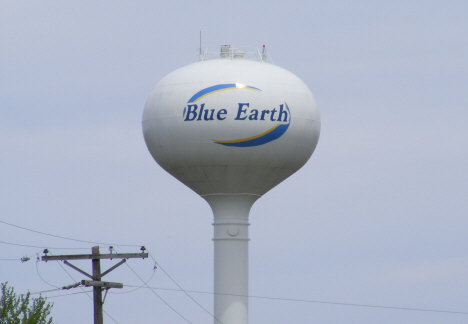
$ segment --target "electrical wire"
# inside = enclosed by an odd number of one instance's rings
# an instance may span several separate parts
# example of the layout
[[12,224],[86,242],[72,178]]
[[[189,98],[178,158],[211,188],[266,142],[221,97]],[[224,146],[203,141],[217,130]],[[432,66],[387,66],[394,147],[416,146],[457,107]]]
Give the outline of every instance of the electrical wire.
[[[191,297],[188,293],[195,293],[216,295],[233,296],[246,297],[251,298],[272,300],[296,302],[311,303],[344,306],[361,307],[382,309],[427,312],[453,314],[468,315],[468,312],[460,311],[443,310],[433,309],[427,309],[407,307],[390,306],[339,302],[315,300],[298,299],[250,295],[243,295],[219,293],[191,290],[183,290],[161,266],[160,264],[155,261],[153,256],[149,253],[151,257],[161,269],[180,289],[176,289],[155,287],[150,287],[144,280],[127,264],[131,271],[143,282],[143,286],[124,285],[128,287],[136,287],[136,290],[146,287],[170,308],[187,322],[191,323],[164,300],[153,290],[179,291],[184,293]],[[43,279],[39,272],[37,264],[40,260],[36,260],[36,271],[42,281],[57,289],[48,290],[42,292],[48,292],[62,290],[62,289],[49,283]],[[66,270],[63,266],[59,263],[63,270],[75,281],[75,280]],[[64,294],[66,295],[50,296],[49,298],[71,295],[72,294]],[[104,309],[102,310],[116,323],[117,323]],[[87,296],[92,299],[82,287],[80,287]],[[205,309],[192,298],[201,308]],[[154,272],[150,279],[154,276]]]
[[[110,315],[104,308],[103,306],[102,308],[103,312],[111,319],[117,324],[119,323],[111,316]],[[76,281],[70,274],[63,266],[59,261],[59,263],[60,267],[65,271],[72,280],[76,282]],[[92,300],[93,300],[85,290],[80,286],[79,288]]]
[[75,285],[66,286],[59,288],[54,289],[46,290],[35,292],[31,292],[20,294],[20,296],[24,296],[28,294],[30,295],[34,295],[39,294],[51,292],[61,290],[69,290],[69,289],[78,287],[78,286],[82,284],[78,282],[79,283],[73,284]]
[[[143,282],[143,286],[145,286],[149,288],[151,292],[157,296],[162,302],[187,322],[190,324],[192,324],[191,322],[182,315],[176,310],[160,296],[149,287],[144,281],[133,269],[128,263],[125,263],[134,274]],[[118,252],[114,249],[117,253],[119,253]]]
[[37,254],[41,252],[39,251],[40,252],[33,253],[29,255],[26,255],[21,258],[13,259],[0,259],[1,260],[8,260],[21,261],[23,263],[29,261],[33,255],[39,255]]
[[174,280],[164,269],[155,259],[149,251],[147,250],[148,253],[153,260],[160,268],[173,283],[182,291],[194,302],[202,309],[207,313],[214,319],[218,322],[222,324],[224,324],[206,309],[198,302],[191,296]]
[[[73,295],[77,294],[81,294],[85,293],[92,292],[92,290],[88,291],[84,291],[72,293],[58,295],[52,296],[48,296],[44,298],[53,298],[57,297]],[[38,294],[42,295],[43,293],[47,293],[60,290],[63,290],[63,288],[56,288],[58,289],[44,290],[45,291],[31,292],[28,294],[32,295],[36,295]],[[20,294],[20,296],[26,296],[28,293],[23,293],[25,294]]]
[[20,294],[20,296],[32,295],[46,293],[54,291],[62,290],[62,288],[58,288],[54,289],[47,290],[36,292],[31,292]]
[[46,298],[66,297],[67,296],[79,294],[84,294],[82,293],[88,294],[88,292],[92,292],[92,290],[88,291],[85,291],[72,293],[57,295],[53,296],[49,296]]
[[3,221],[0,220],[0,224],[1,223],[14,227],[22,229],[28,231],[44,235],[58,238],[68,240],[80,242],[96,244],[109,245],[118,246],[137,247],[142,246],[140,245],[125,245],[106,243],[89,241],[76,239],[65,237],[47,233],[34,230],[23,227],[16,225]]
[[[73,277],[63,266],[59,261],[58,263],[60,266],[67,274],[72,280],[76,282],[76,281]],[[88,296],[90,295],[86,292],[86,294],[88,297],[89,298],[92,300],[94,299],[90,297],[92,296]],[[86,291],[82,288],[84,287],[80,287],[80,289],[84,292]]]
[[[311,303],[326,304],[344,306],[351,306],[360,307],[375,308],[395,310],[415,311],[424,312],[444,313],[453,314],[468,315],[468,312],[460,311],[441,310],[433,309],[428,309],[405,307],[390,306],[378,305],[362,304],[354,303],[349,303],[326,301],[315,300],[295,299],[289,298],[271,297],[265,296],[245,295],[218,293],[211,292],[190,290],[186,290],[186,292],[205,294],[216,295],[232,296],[245,297],[251,298],[272,300],[285,301],[296,302]],[[158,290],[172,291],[176,291],[183,292],[183,290],[179,289],[166,288],[154,287],[149,287],[147,288]],[[125,286],[134,287],[129,285]]]
[[[237,296],[253,298],[286,301],[311,303],[328,304],[333,305],[361,307],[400,310],[428,312],[468,315],[468,312],[430,309],[376,305],[351,303],[333,302],[329,301],[311,300],[271,297],[262,296],[242,295],[215,293],[185,290],[165,271],[149,252],[148,253],[154,261],[168,277],[179,289],[157,288],[148,286],[147,283],[151,280],[154,275],[146,282],[127,264],[126,264],[137,277],[143,282],[143,286],[137,286],[125,285],[129,287],[138,287],[134,290],[126,293],[130,293],[146,286],[149,289],[162,301],[170,308],[187,322],[191,323],[158,295],[153,289],[179,291],[183,292],[199,306],[209,314],[216,320],[221,323],[218,319],[217,319],[194,299],[187,292],[195,293],[227,295],[232,296]],[[88,241],[64,237],[34,230],[9,223],[0,220],[1,223],[28,231],[57,238],[87,243],[119,246],[138,247],[141,245],[126,245]],[[26,247],[60,249],[88,249],[86,248],[70,248],[48,247],[20,244],[0,241],[3,244],[13,245]],[[36,260],[36,270],[38,275],[42,281],[51,286],[57,288],[49,291],[61,290],[62,289],[45,281],[40,274],[37,266],[38,262]],[[0,259],[2,261],[19,261],[22,259]],[[117,323],[104,309],[103,311],[116,323]],[[72,294],[65,294],[67,295],[52,296],[48,298],[70,295]],[[71,276],[60,263],[60,265],[71,278]],[[82,293],[86,293],[89,298],[91,298],[84,289]]]
[[[154,258],[151,253],[147,252],[153,260],[161,269],[180,289],[176,289],[155,287],[150,287],[147,283],[153,278],[155,271],[149,280],[145,282],[128,264],[126,264],[135,275],[143,282],[142,286],[125,285],[125,286],[138,288],[133,291],[143,288],[147,288],[177,314],[189,323],[191,323],[164,300],[154,290],[176,291],[183,292],[191,298],[195,302],[204,309],[201,305],[196,302],[188,293],[195,293],[216,295],[235,296],[262,299],[284,301],[322,304],[344,306],[361,307],[382,309],[410,311],[427,312],[465,315],[468,315],[468,312],[462,311],[441,310],[435,309],[429,309],[406,307],[391,306],[366,304],[350,303],[328,301],[316,300],[299,299],[275,297],[263,296],[230,294],[191,290],[184,290],[161,266]],[[42,281],[51,286],[57,288],[52,290],[44,291],[45,292],[60,290],[62,289],[45,281],[40,274],[37,266],[39,259],[36,262],[36,269],[38,274]],[[71,295],[76,293],[68,294],[47,297],[50,298]],[[75,280],[66,270],[63,266],[59,263],[63,270],[75,281]],[[82,287],[79,287],[84,291],[81,293],[86,293],[89,298],[92,299]],[[113,321],[117,323],[105,310],[103,310]]]
[[67,248],[59,247],[41,246],[28,245],[13,243],[2,241],[0,241],[1,244],[13,245],[18,246],[29,247],[45,249],[45,248],[50,249],[54,249],[69,250],[73,249],[77,250],[77,249],[81,250],[88,249],[90,248]]
[[[109,294],[123,294],[132,293],[140,289],[145,287],[151,280],[154,277],[156,270],[155,268],[153,271],[153,273],[149,279],[142,285],[137,287],[137,288],[130,291],[122,292],[109,292]],[[126,284],[125,286],[127,286]]]
[[[169,304],[151,288],[147,285],[145,284],[150,290],[150,291],[154,294],[167,306],[183,319],[187,322],[187,323],[192,324],[191,322],[176,310]],[[126,264],[135,275],[144,283],[144,280],[129,266],[126,262]]]
[[36,270],[38,275],[42,281],[48,285],[58,289],[60,289],[60,288],[56,286],[51,284],[44,280],[42,276],[40,275],[38,267],[39,260],[39,256],[36,261]]

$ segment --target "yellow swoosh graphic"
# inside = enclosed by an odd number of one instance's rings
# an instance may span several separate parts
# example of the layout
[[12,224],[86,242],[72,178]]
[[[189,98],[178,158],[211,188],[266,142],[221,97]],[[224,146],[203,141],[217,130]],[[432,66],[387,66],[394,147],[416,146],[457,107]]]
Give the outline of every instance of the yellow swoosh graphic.
[[210,139],[214,142],[222,144],[233,143],[238,143],[247,141],[259,138],[271,132],[281,125],[280,123],[272,128],[261,134],[254,136],[242,139],[233,140],[223,141]]

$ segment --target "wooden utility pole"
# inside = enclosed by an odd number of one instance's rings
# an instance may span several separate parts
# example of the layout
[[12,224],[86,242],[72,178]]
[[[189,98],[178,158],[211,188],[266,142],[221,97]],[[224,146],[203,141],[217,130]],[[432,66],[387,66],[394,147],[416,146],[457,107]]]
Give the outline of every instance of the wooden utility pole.
[[[148,258],[148,253],[102,254],[99,251],[99,246],[92,247],[92,254],[84,255],[73,255],[43,256],[41,261],[56,261],[60,260],[70,267],[92,279],[93,280],[82,280],[81,284],[87,287],[93,286],[94,316],[94,324],[103,324],[103,307],[102,290],[105,289],[105,294],[104,299],[106,298],[108,289],[113,288],[124,288],[122,283],[105,282],[101,281],[101,278],[124,263],[125,263],[128,258]],[[68,262],[67,260],[83,260],[86,259],[92,259],[92,275],[89,274]],[[121,261],[101,274],[100,259],[123,259]],[[143,253],[146,249],[142,247],[141,249]],[[46,249],[44,252],[48,253]],[[112,246],[111,248],[110,247],[112,253]]]
[[[102,298],[102,287],[94,286],[93,289],[94,313],[94,324],[103,324]],[[101,274],[100,259],[92,259],[92,276],[95,281],[100,282],[101,280]],[[99,246],[92,247],[92,255],[99,255]]]

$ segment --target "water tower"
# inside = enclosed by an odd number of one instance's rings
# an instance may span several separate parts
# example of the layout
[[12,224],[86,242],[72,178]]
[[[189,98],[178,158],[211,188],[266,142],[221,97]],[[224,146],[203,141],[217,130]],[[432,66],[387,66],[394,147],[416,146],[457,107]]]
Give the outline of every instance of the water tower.
[[147,100],[143,115],[143,133],[149,151],[160,166],[207,201],[212,209],[214,217],[214,324],[248,324],[248,241],[249,211],[257,199],[301,168],[311,156],[318,142],[320,130],[320,116],[313,96],[308,88],[298,77],[284,69],[270,63],[265,49],[235,48],[224,44],[220,49],[200,51],[198,62],[183,67],[169,74],[158,83]]

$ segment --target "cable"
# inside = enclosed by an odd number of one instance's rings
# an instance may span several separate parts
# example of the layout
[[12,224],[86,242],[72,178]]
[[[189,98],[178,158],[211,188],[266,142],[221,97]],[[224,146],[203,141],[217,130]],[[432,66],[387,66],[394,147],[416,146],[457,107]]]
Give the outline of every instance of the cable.
[[[172,310],[187,322],[191,324],[193,324],[192,323],[177,311],[171,306],[160,296],[155,292],[147,285],[145,284],[150,290],[150,291],[154,294],[165,304]],[[135,275],[144,283],[143,279],[126,263],[126,264]]]
[[425,309],[405,307],[388,306],[380,305],[361,304],[353,303],[333,302],[329,301],[307,300],[296,299],[280,298],[273,297],[255,296],[247,296],[250,297],[260,299],[266,299],[275,300],[290,301],[299,302],[314,303],[335,305],[348,306],[362,307],[373,308],[388,309],[399,310],[414,311],[427,312],[444,313],[457,314],[468,315],[468,312],[456,311],[443,310],[429,309]]
[[[26,255],[26,257],[30,259],[35,255],[37,256],[37,260],[39,260],[39,253],[41,253],[41,251],[38,251],[38,252],[30,254],[31,255]],[[22,260],[21,260],[22,262],[24,261]]]
[[[58,263],[60,266],[67,274],[72,280],[76,282],[76,281],[70,274],[62,265],[59,261]],[[86,295],[92,300],[94,299],[92,298],[88,295],[88,294],[87,292]],[[85,291],[81,286],[80,288],[84,293]]]
[[66,249],[64,250],[71,249],[81,249],[79,250],[90,249],[88,248],[67,248],[44,246],[40,246],[28,245],[13,243],[8,242],[0,241],[0,243],[5,244],[18,246],[29,247],[38,248],[45,249],[43,248],[52,249]]
[[62,288],[55,288],[57,289],[43,290],[45,291],[33,292],[32,293],[30,292],[22,294],[19,295],[21,296],[26,296],[27,294],[32,295],[46,293],[59,290],[62,290]]
[[39,257],[38,258],[36,261],[36,270],[38,275],[42,281],[48,285],[58,289],[60,289],[60,288],[56,286],[51,284],[44,280],[40,274],[38,269]]
[[[106,311],[102,305],[102,309],[105,314],[117,324],[119,323],[111,316]],[[76,281],[70,274],[63,266],[59,261],[59,263],[60,267],[65,271],[72,280],[76,282]],[[88,297],[89,298],[94,301],[84,289],[80,285],[80,289],[84,292],[85,292]]]
[[380,305],[360,304],[354,303],[332,302],[328,301],[308,300],[295,299],[281,298],[272,297],[256,296],[247,296],[249,297],[261,299],[279,300],[286,301],[302,302],[313,303],[325,304],[347,306],[363,307],[372,308],[388,309],[397,310],[416,311],[425,312],[448,313],[453,314],[457,314],[468,315],[468,312],[443,310],[427,309],[404,307],[388,306]]
[[[440,310],[403,307],[376,305],[349,303],[335,302],[327,301],[311,300],[297,299],[274,297],[261,296],[249,295],[241,295],[233,294],[217,293],[202,291],[186,290],[187,292],[216,295],[233,296],[245,297],[252,298],[273,300],[286,301],[299,302],[312,303],[325,304],[347,306],[363,307],[374,308],[386,309],[399,310],[414,311],[427,312],[444,313],[453,314],[468,315],[468,312],[460,311]],[[182,292],[184,290],[167,288],[151,287],[147,287],[151,289],[171,291],[178,291]],[[125,285],[131,287],[131,285]]]
[[31,292],[20,294],[20,296],[24,296],[28,294],[31,295],[46,293],[59,290],[67,290],[78,287],[78,286],[82,284],[79,282],[76,283],[68,286],[64,286],[60,288],[53,289],[41,291],[35,292]]
[[[154,294],[165,304],[172,310],[182,318],[189,323],[192,324],[190,321],[183,316],[171,306],[160,296],[150,288],[136,272],[131,267],[128,263],[125,263],[136,276],[143,282],[143,286],[145,286],[149,288],[153,294]],[[118,253],[115,249],[114,250]],[[154,261],[154,258],[153,259]]]
[[[195,293],[216,295],[235,296],[252,298],[273,300],[297,302],[311,303],[347,306],[373,308],[411,311],[428,312],[452,314],[468,315],[468,312],[460,311],[415,308],[379,305],[361,304],[314,300],[299,299],[263,296],[216,293],[203,291],[187,290],[182,289],[167,273],[160,265],[160,264],[155,261],[161,269],[180,289],[153,287],[148,286],[146,282],[127,264],[130,269],[144,284],[143,286],[124,285],[128,287],[135,287],[139,289],[145,286],[171,309],[189,323],[191,323],[171,306],[155,292],[153,290],[179,291],[184,293],[191,297],[187,292]],[[60,290],[62,289],[49,283],[43,279],[39,272],[37,264],[40,260],[36,260],[36,269],[38,274],[42,281],[51,286],[57,288],[43,292],[45,292]],[[63,267],[60,263],[59,263],[63,270],[75,281],[75,280]],[[63,295],[47,297],[49,298],[70,295],[72,294],[67,294]],[[104,309],[103,310],[113,321],[117,323]],[[82,287],[80,287],[87,296],[92,299]],[[153,256],[149,253],[152,259],[154,260]]]
[[14,259],[0,259],[1,260],[8,260],[21,261],[23,263],[29,261],[33,255],[39,255],[37,254],[41,252],[39,251],[40,252],[33,253],[29,255],[26,255],[20,258]]
[[46,298],[50,298],[63,297],[73,295],[86,293],[87,294],[89,293],[87,292],[91,292],[93,291],[81,291],[83,292],[78,292],[66,294],[57,295],[53,296],[49,296]]
[[214,319],[218,322],[222,324],[224,324],[212,314],[199,303],[191,296],[174,280],[163,268],[154,258],[151,253],[147,250],[148,253],[153,260],[161,269],[174,284],[181,290],[194,302],[202,309],[207,313]]
[[[85,293],[92,292],[92,290],[90,291],[86,291],[71,293],[58,295],[52,296],[48,296],[45,298],[53,298],[57,297],[73,295],[77,294],[81,294]],[[61,288],[57,288],[59,289],[54,289],[42,291],[29,293],[31,295],[47,293],[59,290],[64,290]],[[28,293],[24,294],[20,294],[20,296],[26,296]]]
[[[156,271],[155,270],[157,269],[153,269],[153,273],[149,279],[142,285],[133,290],[125,292],[109,292],[109,294],[125,294],[134,292],[140,289],[145,287],[151,280],[154,276]],[[127,286],[126,284],[125,286]]]
[[16,225],[3,221],[0,220],[0,224],[1,223],[18,228],[28,231],[40,234],[58,238],[74,241],[87,243],[98,244],[109,245],[120,246],[135,247],[139,247],[142,245],[127,245],[111,244],[98,242],[88,241],[70,238],[65,237],[51,234],[38,231],[30,229]]

